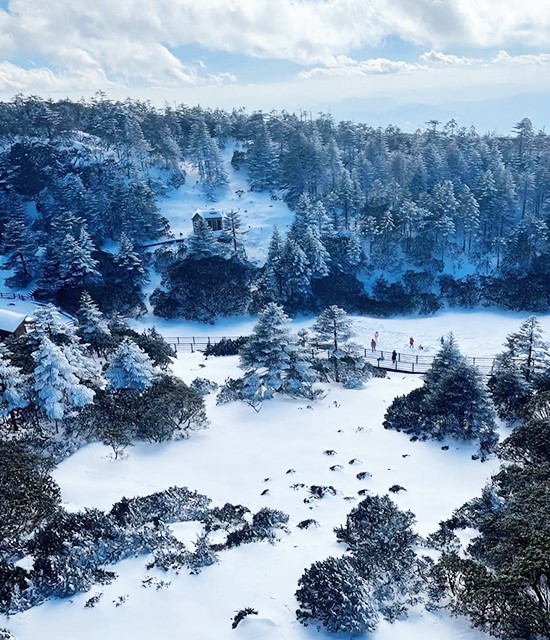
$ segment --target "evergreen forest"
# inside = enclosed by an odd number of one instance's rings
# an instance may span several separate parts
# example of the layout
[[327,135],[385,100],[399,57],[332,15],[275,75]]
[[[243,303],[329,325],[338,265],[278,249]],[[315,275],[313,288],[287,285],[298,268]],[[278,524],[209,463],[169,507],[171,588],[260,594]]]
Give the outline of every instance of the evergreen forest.
[[[550,138],[523,118],[507,136],[476,132],[454,122],[430,122],[413,134],[395,127],[375,128],[356,122],[335,122],[329,114],[228,111],[180,105],[159,109],[135,99],[117,103],[98,93],[90,100],[56,101],[20,96],[0,104],[0,249],[11,272],[7,285],[17,288],[32,286],[37,297],[74,311],[83,290],[90,293],[103,312],[137,316],[144,312],[144,286],[151,264],[163,277],[151,300],[156,315],[212,321],[218,316],[260,311],[270,301],[281,305],[289,313],[320,311],[334,303],[347,310],[374,315],[413,312],[431,314],[443,306],[462,307],[489,306],[542,312],[550,307]],[[264,191],[284,200],[295,214],[289,229],[274,229],[265,264],[248,261],[241,213],[226,212],[223,233],[213,236],[206,227],[180,242],[158,248],[149,245],[172,237],[167,220],[159,213],[158,200],[184,183],[191,169],[207,201],[213,202],[228,187],[229,158],[233,169],[245,173],[250,191]],[[204,278],[221,271],[218,291],[205,292],[201,284]]]

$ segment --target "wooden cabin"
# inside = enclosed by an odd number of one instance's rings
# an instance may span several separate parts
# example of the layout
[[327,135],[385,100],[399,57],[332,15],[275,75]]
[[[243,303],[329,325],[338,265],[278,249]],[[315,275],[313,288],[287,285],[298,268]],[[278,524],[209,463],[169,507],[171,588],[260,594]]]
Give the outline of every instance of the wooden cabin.
[[197,209],[192,218],[194,232],[197,232],[200,220],[204,221],[210,228],[214,232],[223,230],[223,216],[222,212],[215,210],[207,210]]
[[27,332],[26,325],[28,321],[28,317],[22,314],[0,308],[0,340],[12,335],[17,337],[26,333]]

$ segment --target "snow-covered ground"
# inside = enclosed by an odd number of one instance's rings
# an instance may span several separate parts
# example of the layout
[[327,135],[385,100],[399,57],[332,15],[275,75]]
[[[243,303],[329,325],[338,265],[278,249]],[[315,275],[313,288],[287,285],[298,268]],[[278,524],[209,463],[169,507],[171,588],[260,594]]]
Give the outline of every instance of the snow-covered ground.
[[[491,357],[503,350],[506,335],[517,330],[522,322],[528,317],[529,313],[501,311],[466,311],[455,310],[439,312],[432,316],[415,316],[388,318],[361,316],[350,316],[354,324],[355,334],[353,339],[359,344],[369,347],[372,336],[378,331],[377,349],[410,353],[409,338],[414,337],[415,347],[412,352],[417,354],[434,355],[440,346],[440,337],[453,333],[462,352],[465,356]],[[167,320],[149,315],[131,322],[132,327],[140,331],[153,324],[163,336],[230,337],[249,335],[257,319],[251,316],[224,318],[211,325],[193,321]],[[296,332],[303,328],[308,328],[314,321],[314,317],[300,317],[292,320],[292,330]],[[550,314],[537,315],[542,328],[550,341]],[[424,347],[423,351],[418,350],[419,344]]]
[[[127,459],[113,460],[107,446],[90,444],[62,463],[53,474],[61,487],[63,503],[69,510],[95,506],[106,510],[123,496],[144,495],[179,484],[206,494],[219,506],[226,502],[241,503],[255,511],[264,506],[281,509],[290,515],[289,530],[274,547],[262,542],[220,553],[220,561],[197,576],[146,570],[147,556],[124,561],[115,567],[119,576],[115,582],[69,599],[53,601],[1,622],[21,640],[89,640],[128,637],[134,640],[189,638],[196,640],[243,638],[251,640],[298,640],[326,636],[296,623],[294,594],[299,576],[314,561],[343,553],[343,546],[337,545],[333,530],[360,499],[361,488],[384,494],[395,483],[407,489],[392,497],[400,507],[415,512],[419,534],[428,534],[459,505],[476,495],[497,466],[495,459],[484,463],[470,459],[474,448],[450,442],[449,450],[442,450],[443,443],[411,442],[407,436],[382,429],[384,410],[396,395],[406,393],[421,383],[421,377],[392,373],[385,379],[371,379],[363,390],[353,391],[327,385],[327,397],[315,403],[279,398],[266,403],[259,414],[243,404],[216,405],[214,395],[206,397],[211,428],[192,434],[190,440],[161,444],[139,444],[127,450]],[[405,344],[410,334],[435,350],[438,336],[452,329],[466,352],[497,352],[507,333],[517,328],[524,315],[481,313],[445,313],[431,318],[357,319],[361,332],[379,331],[382,346]],[[382,622],[372,640],[477,639],[485,637],[462,621],[417,610],[406,620],[390,625]],[[172,369],[188,383],[200,376],[219,382],[238,374],[237,357],[209,358],[196,354],[180,354]],[[297,483],[334,486],[338,495],[304,503],[308,490],[290,488]],[[260,614],[248,617],[233,631],[230,622],[236,611],[251,606]],[[161,589],[144,588],[141,581],[150,574],[171,584]],[[321,526],[300,531],[295,525],[308,517],[317,520]],[[181,322],[161,327],[172,335],[185,335]],[[86,601],[98,591],[104,594],[94,609],[83,608]],[[186,524],[178,534],[189,540],[195,536]],[[235,325],[221,325],[222,335],[235,334]],[[373,476],[360,481],[355,475],[366,470]],[[548,334],[550,315],[540,319]],[[114,605],[121,595],[127,598],[121,606]]]

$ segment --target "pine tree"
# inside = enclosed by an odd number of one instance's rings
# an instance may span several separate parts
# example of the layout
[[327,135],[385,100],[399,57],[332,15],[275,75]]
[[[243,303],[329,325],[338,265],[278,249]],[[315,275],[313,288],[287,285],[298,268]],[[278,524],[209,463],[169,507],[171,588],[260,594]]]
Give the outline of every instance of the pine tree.
[[314,336],[319,342],[330,342],[331,346],[329,350],[334,373],[334,380],[340,383],[340,377],[339,373],[340,365],[340,361],[345,354],[343,347],[352,335],[352,325],[345,311],[334,305],[325,310],[316,320],[312,328]]
[[190,237],[188,246],[189,252],[189,256],[197,260],[221,255],[221,248],[220,246],[214,237],[211,229],[205,221],[200,219],[195,227],[193,235]]
[[254,306],[257,308],[262,308],[269,302],[284,303],[284,282],[283,243],[277,227],[274,227],[268,249],[268,253],[265,265],[255,288],[254,297],[256,301]]
[[532,377],[534,373],[540,370],[547,357],[548,344],[542,338],[542,330],[539,322],[536,316],[531,316],[520,325],[520,327],[518,331],[508,335],[506,339],[507,353],[517,362],[522,374],[528,383]]
[[473,440],[479,441],[482,459],[494,450],[498,437],[495,431],[494,413],[485,383],[477,368],[469,364],[459,350],[451,333],[434,360],[424,379],[424,386],[415,390],[406,396],[396,398],[385,414],[384,428],[401,430],[425,438],[441,439],[447,437],[468,441]]
[[11,364],[3,348],[0,352],[0,419],[10,423],[13,428],[17,428],[17,410],[24,408],[29,405],[30,390],[28,377],[24,375],[19,368]]
[[97,280],[100,275],[97,270],[98,262],[92,257],[92,253],[95,249],[89,235],[84,228],[82,229],[78,240],[70,234],[67,234],[62,241],[59,254],[60,258],[59,270],[59,274],[61,281],[60,286],[79,287],[88,284]]
[[258,321],[254,327],[250,336],[240,353],[240,365],[248,374],[262,369],[262,379],[267,388],[267,392],[271,394],[282,388],[282,377],[290,365],[290,350],[292,341],[289,329],[289,319],[282,308],[274,303],[269,303],[259,315]]
[[277,154],[264,120],[263,116],[254,128],[252,139],[248,146],[246,154],[246,164],[248,171],[248,179],[251,189],[257,191],[272,189],[276,187],[279,169]]
[[147,282],[147,275],[141,256],[136,251],[132,242],[124,232],[120,235],[120,241],[118,250],[114,257],[114,261],[121,270],[121,276],[122,284],[128,284],[132,286],[138,286]]
[[86,343],[88,343],[100,356],[111,335],[108,324],[100,310],[87,291],[81,293],[79,308],[76,313],[78,320],[78,333]]
[[58,345],[68,344],[76,340],[75,327],[68,319],[62,317],[57,308],[52,304],[48,304],[43,306],[37,307],[34,313],[34,330],[31,336],[41,338],[45,336],[53,342]]
[[14,269],[15,286],[24,286],[30,282],[33,276],[36,266],[36,259],[34,255],[36,248],[36,243],[35,234],[31,231],[30,226],[25,216],[22,211],[16,211],[12,218],[6,222],[2,235],[2,253],[9,254],[4,267]]
[[153,382],[158,375],[149,357],[129,338],[125,338],[111,357],[106,370],[105,375],[112,389],[129,389],[139,391],[143,391],[152,385]]
[[41,412],[49,419],[56,421],[61,420],[69,414],[76,408],[82,407],[92,402],[95,394],[93,390],[81,383],[78,373],[82,373],[81,367],[72,365],[62,348],[57,346],[48,337],[43,336],[37,349],[32,355],[36,363],[33,386],[35,394],[34,401]]
[[240,365],[245,371],[243,383],[248,397],[263,400],[271,397],[275,391],[293,396],[313,399],[320,394],[312,386],[317,377],[312,367],[310,358],[304,349],[289,332],[289,320],[282,308],[274,303],[269,303],[260,314],[250,337],[240,351]]
[[307,256],[301,247],[292,237],[288,237],[283,248],[282,259],[282,273],[284,280],[283,288],[285,305],[292,309],[299,309],[305,306],[311,294],[311,272],[309,268]]
[[223,231],[220,237],[220,241],[228,243],[231,245],[231,255],[238,256],[243,259],[246,259],[246,253],[243,245],[242,238],[244,234],[242,230],[242,223],[239,212],[232,210],[223,215]]
[[215,192],[217,188],[226,186],[228,182],[228,178],[223,166],[222,158],[215,141],[211,137],[205,122],[201,119],[196,121],[191,127],[189,138],[188,153],[194,166],[198,171],[204,193],[209,199],[213,200]]
[[524,416],[527,404],[534,392],[531,387],[509,353],[504,353],[497,356],[493,370],[488,382],[488,387],[499,418],[512,422]]

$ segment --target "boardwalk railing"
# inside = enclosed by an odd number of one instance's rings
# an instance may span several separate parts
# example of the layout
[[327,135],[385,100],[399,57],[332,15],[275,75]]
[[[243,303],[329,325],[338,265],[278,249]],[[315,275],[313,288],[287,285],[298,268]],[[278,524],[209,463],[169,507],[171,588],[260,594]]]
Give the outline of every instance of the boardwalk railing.
[[209,344],[215,344],[223,340],[237,340],[238,336],[228,336],[218,337],[220,336],[206,337],[203,336],[199,337],[164,337],[164,340],[170,345],[171,345],[176,355],[180,351],[186,352],[205,351]]
[[[432,365],[435,356],[419,354],[413,351],[398,353],[395,362],[391,361],[392,352],[386,351],[364,349],[364,355],[368,362],[374,367],[406,373],[422,374],[426,372]],[[178,352],[186,352],[205,351],[209,344],[214,344],[227,339],[236,340],[238,336],[202,336],[200,337],[165,337],[166,342],[171,345],[176,356]],[[481,373],[487,375],[491,374],[496,360],[491,357],[466,357],[467,361],[478,368]],[[318,349],[318,354],[326,349]]]
[[[385,369],[408,373],[425,373],[431,366],[435,356],[422,355],[407,352],[397,353],[396,362],[392,361],[392,352],[386,351],[373,351],[365,349],[364,353],[365,357],[372,366]],[[464,356],[468,363],[476,366],[481,373],[487,375],[491,375],[495,363],[495,359],[491,357],[476,357]]]
[[16,300],[23,300],[21,301],[29,300],[33,300],[32,295],[33,294],[20,294],[9,292],[0,292],[0,299]]

